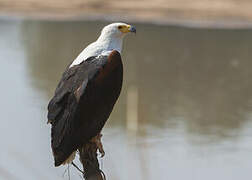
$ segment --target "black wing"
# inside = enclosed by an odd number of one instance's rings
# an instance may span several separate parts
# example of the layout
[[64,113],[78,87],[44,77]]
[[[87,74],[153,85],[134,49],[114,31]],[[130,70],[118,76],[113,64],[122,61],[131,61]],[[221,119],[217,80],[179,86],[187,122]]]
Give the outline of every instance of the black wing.
[[64,73],[60,82],[55,92],[54,96],[49,103],[48,108],[48,122],[52,124],[51,136],[52,140],[51,144],[55,159],[55,165],[58,166],[68,158],[70,154],[100,132],[109,116],[120,93],[122,84],[122,74],[123,72],[121,59],[120,55],[117,51],[113,51],[109,56],[92,57],[88,59],[80,64],[67,69]]

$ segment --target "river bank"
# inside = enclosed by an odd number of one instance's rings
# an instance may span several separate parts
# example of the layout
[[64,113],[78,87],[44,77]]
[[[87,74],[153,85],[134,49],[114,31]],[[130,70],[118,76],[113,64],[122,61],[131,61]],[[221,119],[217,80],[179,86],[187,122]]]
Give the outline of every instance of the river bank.
[[125,21],[164,24],[184,25],[189,26],[232,28],[248,28],[252,27],[252,2],[248,0],[178,0],[156,0],[155,2],[150,0],[140,0],[136,1],[130,0],[120,0],[122,1],[110,0],[106,1],[102,0],[70,0],[72,1],[64,0],[46,0],[42,1],[32,0],[0,0],[0,16],[2,17],[38,19],[53,20],[100,20]]

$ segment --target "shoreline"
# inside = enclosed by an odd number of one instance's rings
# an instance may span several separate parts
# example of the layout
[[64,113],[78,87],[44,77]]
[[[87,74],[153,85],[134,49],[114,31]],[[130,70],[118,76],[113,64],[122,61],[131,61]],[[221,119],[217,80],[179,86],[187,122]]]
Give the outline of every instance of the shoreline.
[[[130,0],[123,0],[117,3],[117,0],[111,0],[107,1],[99,0],[94,1],[88,0],[84,2],[81,0],[74,0],[74,4],[68,1],[52,0],[53,1],[46,0],[42,1],[30,0],[12,0],[15,2],[10,2],[7,0],[0,0],[0,19],[10,19],[33,20],[60,21],[119,21],[165,25],[199,28],[213,28],[236,29],[252,29],[252,11],[250,12],[252,6],[252,2],[244,0],[238,4],[234,4],[241,0],[234,1],[228,0],[223,0],[219,3],[218,0],[207,1],[193,0],[163,0],[156,4],[149,0],[138,0],[135,5],[131,5],[135,3]],[[139,3],[145,3],[144,6]]]
[[34,21],[32,20],[47,21],[77,21],[101,21],[114,22],[118,21],[145,24],[150,24],[162,26],[176,26],[190,28],[199,28],[222,29],[252,29],[252,21],[237,20],[223,19],[222,20],[218,19],[213,20],[205,19],[192,19],[186,18],[182,19],[171,19],[173,18],[167,19],[155,19],[147,20],[143,18],[139,18],[133,17],[122,18],[118,16],[113,15],[109,16],[99,15],[98,14],[78,16],[73,16],[65,17],[52,15],[48,16],[40,15],[36,14],[36,15],[14,14],[1,14],[0,12],[0,20],[28,20]]

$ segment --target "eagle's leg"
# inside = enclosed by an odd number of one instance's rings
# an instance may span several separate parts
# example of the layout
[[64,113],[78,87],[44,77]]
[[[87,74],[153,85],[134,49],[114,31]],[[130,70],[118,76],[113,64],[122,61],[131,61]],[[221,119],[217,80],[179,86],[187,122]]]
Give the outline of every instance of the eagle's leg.
[[92,138],[91,141],[93,143],[95,143],[98,149],[101,154],[101,157],[104,157],[105,153],[104,148],[103,150],[103,146],[101,140],[102,135],[100,132],[99,134]]

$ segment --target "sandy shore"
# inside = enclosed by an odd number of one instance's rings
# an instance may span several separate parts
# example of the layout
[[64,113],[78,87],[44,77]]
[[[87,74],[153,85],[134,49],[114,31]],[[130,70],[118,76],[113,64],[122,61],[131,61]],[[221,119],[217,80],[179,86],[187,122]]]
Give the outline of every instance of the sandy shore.
[[131,21],[156,23],[169,24],[183,24],[201,26],[239,27],[252,27],[252,1],[248,0],[154,0],[137,0],[139,1],[130,0],[63,0],[0,0],[0,16],[34,18],[63,20],[90,19],[90,18],[97,19],[105,19]]

